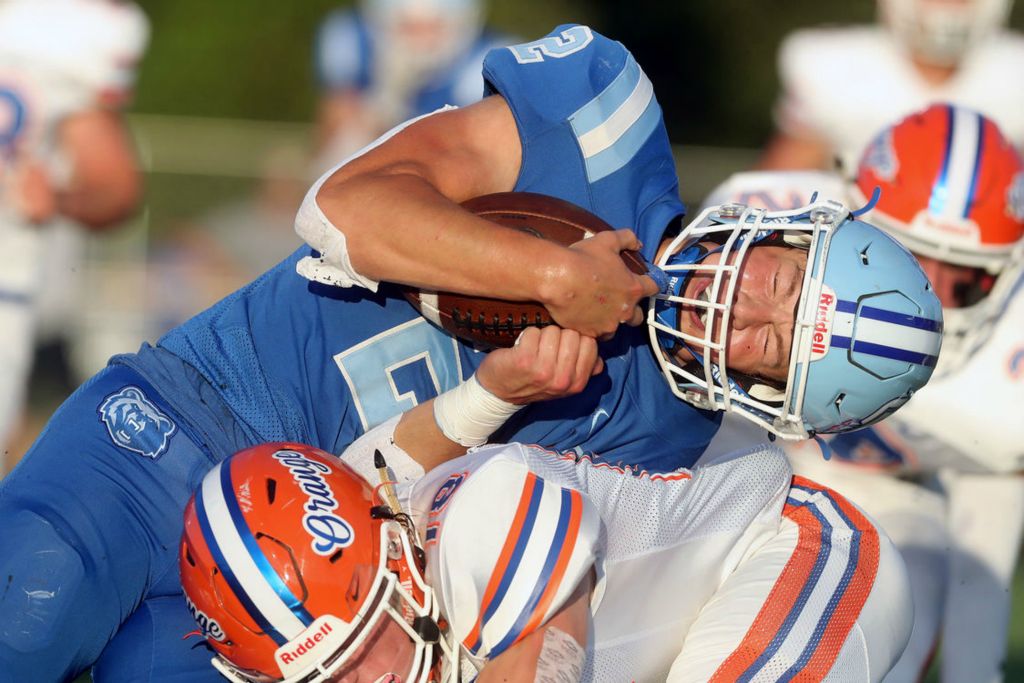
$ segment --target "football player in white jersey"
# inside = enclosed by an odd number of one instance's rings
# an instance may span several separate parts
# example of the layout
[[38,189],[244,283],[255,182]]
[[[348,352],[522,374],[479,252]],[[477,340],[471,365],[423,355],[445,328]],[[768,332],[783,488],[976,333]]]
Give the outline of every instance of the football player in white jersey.
[[[834,462],[824,463],[815,447],[793,452],[795,469],[844,493],[872,514],[900,547],[911,574],[916,609],[913,639],[888,681],[916,681],[926,667],[941,630],[943,681],[998,681],[1006,649],[1010,588],[1024,524],[1024,480],[1019,475],[1024,463],[1024,425],[1018,412],[1024,400],[1024,261],[1020,258],[1024,231],[1024,169],[1019,156],[990,119],[963,107],[935,105],[884,130],[864,152],[855,181],[848,185],[837,176],[821,172],[755,172],[736,175],[711,194],[707,202],[740,201],[779,209],[816,191],[863,204],[878,186],[881,196],[868,219],[892,232],[917,254],[944,305],[945,332],[942,351],[931,385],[919,391],[900,414],[883,424],[830,441]],[[939,472],[939,491],[902,479]]]
[[134,210],[142,194],[133,144],[118,112],[131,93],[137,64],[148,39],[148,23],[134,3],[99,0],[8,0],[0,4],[0,325],[5,337],[0,349],[0,446],[6,443],[13,422],[19,415],[31,359],[35,305],[48,248],[43,223],[63,216],[94,230],[119,222]]
[[[906,576],[895,548],[856,507],[831,491],[792,474],[781,449],[764,442],[707,461],[698,468],[653,475],[595,463],[589,457],[516,444],[487,446],[424,473],[408,453],[428,461],[466,450],[440,434],[428,403],[365,435],[341,456],[355,471],[321,451],[294,443],[264,444],[238,454],[207,475],[187,511],[180,567],[190,610],[216,654],[213,665],[233,682],[353,680],[394,681],[611,681],[808,680],[879,681],[898,656],[909,633],[911,613]],[[551,337],[562,333],[549,327],[523,334]],[[386,464],[403,482],[393,492]],[[344,605],[334,598],[346,586]]]
[[760,166],[767,169],[831,168],[834,156],[848,170],[855,167],[860,154],[877,131],[906,115],[938,101],[948,101],[985,112],[1018,147],[1024,145],[1024,90],[1005,86],[1016,81],[1024,66],[1024,37],[1004,28],[1013,0],[878,0],[879,24],[872,26],[809,29],[795,32],[784,41],[779,54],[779,73],[783,91],[775,112],[777,132],[761,159]]

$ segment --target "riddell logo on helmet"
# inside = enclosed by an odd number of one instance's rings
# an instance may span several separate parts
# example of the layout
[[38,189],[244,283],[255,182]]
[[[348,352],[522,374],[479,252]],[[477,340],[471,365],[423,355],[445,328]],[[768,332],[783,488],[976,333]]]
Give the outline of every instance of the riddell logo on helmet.
[[973,221],[965,220],[955,221],[942,218],[929,213],[924,216],[924,223],[928,228],[954,236],[965,238],[976,239],[980,238],[978,226]]
[[836,297],[834,291],[823,283],[815,315],[815,322],[811,337],[811,361],[818,360],[826,355],[830,346],[833,324],[836,308]]
[[306,637],[299,641],[292,641],[281,648],[276,652],[276,656],[282,664],[287,665],[293,664],[317,649],[319,645],[327,639],[334,629],[330,623],[324,621],[315,632],[310,634],[308,630],[304,633]]

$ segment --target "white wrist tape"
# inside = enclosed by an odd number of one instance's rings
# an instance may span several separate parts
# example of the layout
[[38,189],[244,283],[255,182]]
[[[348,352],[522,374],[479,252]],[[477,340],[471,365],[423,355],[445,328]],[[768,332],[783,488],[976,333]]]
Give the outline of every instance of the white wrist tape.
[[522,407],[499,399],[481,385],[474,374],[467,381],[437,397],[434,404],[434,417],[436,423],[446,438],[463,446],[470,447],[481,445],[514,414]]
[[400,483],[417,479],[423,476],[425,472],[423,467],[409,456],[404,450],[394,444],[394,431],[402,415],[397,415],[372,429],[354,442],[339,456],[342,460],[370,482],[377,482],[380,476],[374,463],[374,454],[378,449],[384,458],[393,480]]

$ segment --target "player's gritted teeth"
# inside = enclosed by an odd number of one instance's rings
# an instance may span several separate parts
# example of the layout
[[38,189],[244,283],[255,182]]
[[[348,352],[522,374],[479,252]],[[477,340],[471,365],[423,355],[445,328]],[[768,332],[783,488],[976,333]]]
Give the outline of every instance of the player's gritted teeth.
[[[687,298],[698,300],[710,303],[711,289],[713,278],[691,276],[687,285]],[[710,309],[702,307],[684,305],[683,308],[687,310],[693,323],[695,332],[700,336],[705,335]],[[723,283],[727,280],[723,279]]]

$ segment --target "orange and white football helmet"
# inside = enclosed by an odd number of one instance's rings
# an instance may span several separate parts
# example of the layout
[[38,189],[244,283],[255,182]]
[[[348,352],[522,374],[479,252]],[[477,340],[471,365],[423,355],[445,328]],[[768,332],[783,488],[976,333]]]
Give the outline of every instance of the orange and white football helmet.
[[183,586],[190,610],[216,654],[212,664],[230,680],[245,683],[271,681],[303,682],[360,680],[426,683],[457,675],[458,670],[434,594],[421,575],[424,559],[408,517],[390,507],[373,487],[337,458],[313,447],[291,443],[267,443],[237,453],[209,472],[187,506],[179,559]]
[[882,194],[867,219],[886,230],[918,254],[957,265],[982,268],[995,275],[1007,266],[1024,236],[1024,166],[1019,155],[991,120],[976,111],[949,104],[937,104],[907,117],[879,134],[862,156],[852,190],[856,201],[866,202],[878,186]]

